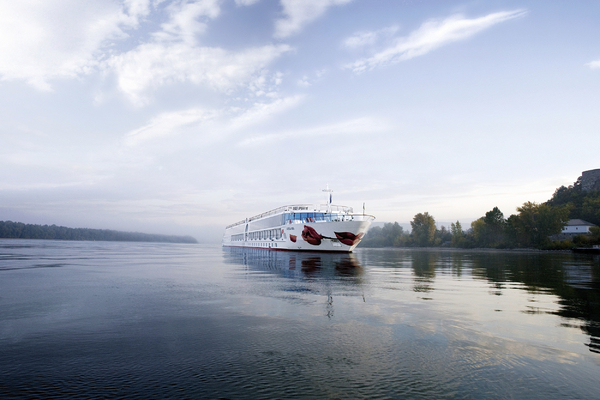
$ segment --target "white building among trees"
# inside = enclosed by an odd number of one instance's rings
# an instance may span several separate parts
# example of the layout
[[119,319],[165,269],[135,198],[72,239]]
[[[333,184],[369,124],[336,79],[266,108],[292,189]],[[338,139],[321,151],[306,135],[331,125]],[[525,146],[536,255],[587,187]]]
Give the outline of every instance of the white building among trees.
[[596,226],[596,225],[580,219],[572,219],[567,222],[567,225],[563,229],[561,233],[574,235],[581,234],[590,234],[590,228]]

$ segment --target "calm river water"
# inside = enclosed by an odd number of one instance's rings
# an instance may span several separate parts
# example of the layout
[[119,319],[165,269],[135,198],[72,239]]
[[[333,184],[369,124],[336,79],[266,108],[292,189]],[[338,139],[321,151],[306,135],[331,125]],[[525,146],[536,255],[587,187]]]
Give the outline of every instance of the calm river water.
[[150,398],[265,399],[302,398],[326,399],[431,398],[600,398],[600,258],[558,253],[387,249],[358,249],[351,255],[281,252],[234,249],[200,245],[0,240],[0,398]]

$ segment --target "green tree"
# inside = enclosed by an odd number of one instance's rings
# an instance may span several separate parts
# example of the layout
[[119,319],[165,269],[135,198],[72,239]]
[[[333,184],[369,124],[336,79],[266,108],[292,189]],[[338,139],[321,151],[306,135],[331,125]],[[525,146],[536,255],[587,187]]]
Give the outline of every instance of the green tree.
[[590,242],[594,244],[599,244],[600,242],[600,227],[596,226],[590,228]]
[[556,189],[551,199],[546,202],[552,206],[557,206],[571,204],[573,205],[572,212],[578,213],[581,208],[585,194],[581,188],[581,178],[580,176],[573,185],[569,185],[568,187],[562,186]]
[[485,225],[482,240],[482,245],[486,247],[498,247],[504,243],[504,233],[506,225],[506,221],[503,214],[498,207],[494,207],[492,210],[487,212],[483,218],[483,221]]
[[595,224],[600,225],[600,191],[583,191],[581,187],[581,176],[573,185],[567,187],[562,186],[555,191],[551,199],[544,203],[553,207],[569,205],[571,207],[569,215],[570,219],[582,219]]
[[572,206],[566,206],[552,207],[547,204],[538,204],[534,202],[525,202],[522,206],[517,208],[519,214],[515,216],[511,216],[507,222],[511,225],[510,230],[519,245],[527,247],[539,247],[549,243],[549,236],[560,233],[563,228],[569,219],[569,213]]
[[582,219],[595,224],[600,224],[600,196],[596,197],[589,196],[584,199],[582,206],[580,217]]
[[396,222],[392,223],[386,223],[382,229],[382,235],[386,238],[385,242],[385,246],[397,246],[397,244],[400,240],[400,238],[403,234],[403,228]]
[[461,225],[459,221],[457,219],[456,223],[451,223],[451,231],[452,237],[451,242],[453,246],[458,247],[462,247],[464,244],[465,239],[465,235]]
[[412,235],[414,242],[417,246],[423,247],[431,245],[433,242],[436,229],[435,222],[434,218],[427,212],[423,213],[416,214],[411,222],[412,231]]
[[441,228],[436,230],[435,232],[434,239],[434,243],[436,246],[443,245],[446,243],[451,242],[452,238],[452,236],[451,231],[446,228],[445,226],[441,226]]
[[519,247],[521,242],[521,231],[516,228],[520,225],[518,215],[512,214],[507,220],[505,230],[505,240],[507,245],[511,247]]
[[377,226],[370,229],[361,243],[361,247],[398,247],[404,245],[405,241],[404,238],[406,235],[404,232],[402,227],[396,222],[392,223],[385,223],[383,227]]
[[478,246],[484,246],[485,239],[486,235],[486,228],[485,223],[483,217],[471,222],[471,229],[474,242]]

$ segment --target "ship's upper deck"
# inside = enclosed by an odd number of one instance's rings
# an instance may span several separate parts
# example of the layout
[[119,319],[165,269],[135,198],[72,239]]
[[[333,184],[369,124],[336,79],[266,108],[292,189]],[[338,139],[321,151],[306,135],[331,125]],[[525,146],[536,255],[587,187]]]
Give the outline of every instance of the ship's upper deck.
[[297,205],[286,205],[254,216],[237,222],[226,227],[228,229],[243,224],[261,219],[270,216],[290,212],[299,213],[314,212],[318,212],[332,214],[353,214],[353,208],[345,206],[326,204],[299,204]]

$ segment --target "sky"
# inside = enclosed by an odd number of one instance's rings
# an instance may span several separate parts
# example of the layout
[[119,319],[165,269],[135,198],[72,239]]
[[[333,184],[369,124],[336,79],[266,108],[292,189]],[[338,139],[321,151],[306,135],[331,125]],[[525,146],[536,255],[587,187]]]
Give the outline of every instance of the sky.
[[584,170],[600,168],[600,2],[594,1],[404,0],[19,0],[0,0],[0,220],[193,236],[204,242],[219,242],[226,225],[282,205],[325,202],[327,184],[333,191],[333,203],[365,210],[380,222],[408,223],[416,213],[429,212],[440,223],[460,220],[464,227],[497,206],[507,217],[526,201],[546,202],[558,186],[572,184]]

